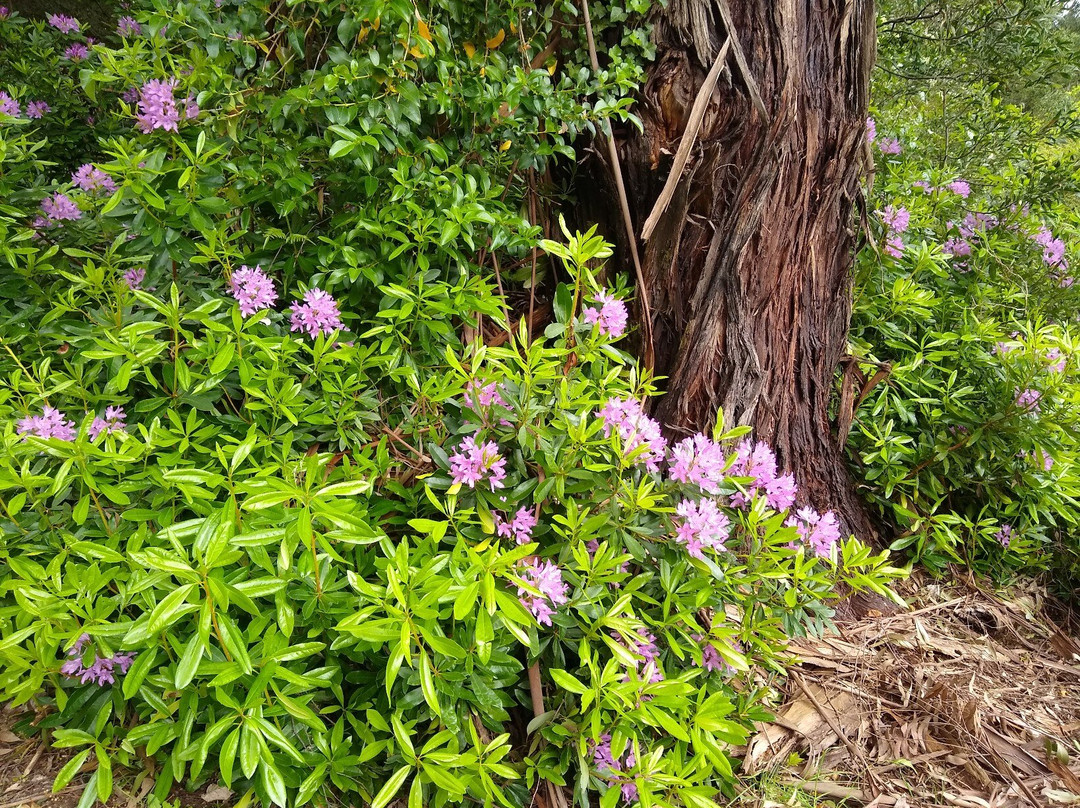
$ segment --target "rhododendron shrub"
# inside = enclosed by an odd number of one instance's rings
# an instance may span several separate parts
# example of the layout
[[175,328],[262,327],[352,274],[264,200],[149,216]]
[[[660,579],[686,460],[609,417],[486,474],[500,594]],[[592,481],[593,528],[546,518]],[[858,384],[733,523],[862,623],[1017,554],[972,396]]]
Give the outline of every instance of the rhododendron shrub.
[[[73,756],[54,784],[63,789],[79,773],[84,807],[110,798],[119,769],[153,771],[156,797],[217,782],[259,804],[531,804],[543,782],[559,784],[577,805],[639,801],[692,806],[733,792],[732,751],[767,714],[770,678],[784,672],[786,637],[823,628],[842,585],[881,591],[896,571],[803,502],[768,446],[740,429],[671,437],[650,415],[651,385],[618,340],[632,334],[625,278],[597,274],[611,248],[592,232],[549,242],[520,216],[528,186],[517,172],[539,172],[575,138],[626,114],[648,38],[613,10],[596,7],[593,22],[611,49],[605,71],[590,73],[585,45],[529,72],[515,67],[563,24],[550,4],[449,7],[358,3],[216,4],[208,2],[133,4],[118,31],[97,32],[79,22],[0,18],[0,64],[14,51],[40,55],[53,74],[51,94],[38,91],[50,74],[4,73],[4,105],[21,116],[36,99],[50,106],[39,118],[0,117],[0,696],[25,710],[14,729],[47,736]],[[535,250],[538,276],[555,291],[551,316],[530,326],[509,308]],[[87,105],[82,134],[54,155],[53,128],[76,103]],[[76,43],[86,49],[77,65],[63,56]],[[502,111],[507,96],[530,101]]]
[[[1057,566],[1073,574],[1054,577],[1071,591],[1080,558],[1080,360],[1079,293],[1075,285],[1077,177],[1071,168],[1075,146],[1075,105],[1018,104],[1028,81],[1043,82],[1072,51],[1052,42],[1066,31],[1033,21],[1024,25],[1042,44],[1024,43],[1025,75],[1012,74],[990,42],[1012,43],[1019,32],[1015,22],[994,16],[929,20],[906,15],[916,7],[903,1],[891,16],[905,22],[883,30],[875,130],[901,146],[876,153],[868,243],[859,255],[850,351],[859,361],[841,381],[856,403],[838,419],[851,424],[849,443],[853,471],[882,516],[894,548],[908,551],[937,571],[956,561],[999,572]],[[928,71],[925,82],[900,81],[889,73],[900,62]],[[921,48],[948,29],[953,48]],[[1049,5],[1029,4],[1024,14],[1056,14]],[[961,65],[968,82],[943,79]],[[1039,86],[1028,98],[1050,98],[1054,90]]]

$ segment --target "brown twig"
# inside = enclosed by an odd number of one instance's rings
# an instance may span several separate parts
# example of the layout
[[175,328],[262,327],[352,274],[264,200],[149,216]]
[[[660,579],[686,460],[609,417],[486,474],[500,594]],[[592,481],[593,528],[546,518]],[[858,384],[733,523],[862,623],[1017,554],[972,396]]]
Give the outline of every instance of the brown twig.
[[[638,250],[637,237],[629,207],[628,198],[623,180],[620,160],[612,131],[612,135],[606,136],[608,152],[616,185],[624,224],[634,265],[639,297],[642,305],[644,334],[644,363],[650,374],[654,368],[654,343],[651,308]],[[582,8],[591,65],[594,72],[599,72],[599,65],[589,11],[588,0],[582,0]]]

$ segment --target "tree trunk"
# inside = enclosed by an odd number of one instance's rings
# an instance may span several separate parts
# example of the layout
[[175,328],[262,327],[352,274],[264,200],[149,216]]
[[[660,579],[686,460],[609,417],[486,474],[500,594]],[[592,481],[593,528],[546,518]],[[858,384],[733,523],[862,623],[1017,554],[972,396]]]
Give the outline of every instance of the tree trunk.
[[[756,437],[772,444],[784,466],[797,475],[803,499],[821,510],[833,507],[852,531],[867,537],[875,532],[852,489],[843,455],[843,443],[828,416],[837,368],[845,352],[851,305],[851,271],[855,238],[853,210],[868,152],[865,137],[870,72],[875,52],[874,0],[730,0],[671,0],[657,12],[654,38],[659,47],[636,111],[644,123],[644,133],[628,132],[618,149],[638,237],[665,183],[703,80],[730,35],[732,43],[684,172],[641,255],[644,291],[651,305],[657,375],[669,377],[657,414],[671,432],[709,431],[720,406],[728,423],[752,424]],[[625,247],[626,231],[616,218],[607,227]]]

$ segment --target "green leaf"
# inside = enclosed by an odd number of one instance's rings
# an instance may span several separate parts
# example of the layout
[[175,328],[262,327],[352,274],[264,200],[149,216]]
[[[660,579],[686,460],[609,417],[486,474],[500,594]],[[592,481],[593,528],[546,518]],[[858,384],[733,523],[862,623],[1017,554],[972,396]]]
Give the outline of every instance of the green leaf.
[[52,787],[52,793],[57,793],[68,785],[85,763],[93,749],[89,748],[79,753],[71,759],[60,769],[55,778]]
[[264,760],[260,770],[262,778],[263,785],[271,801],[282,808],[286,808],[287,800],[287,794],[284,779],[276,767],[271,763]]
[[176,670],[174,683],[177,690],[183,690],[192,681],[198,670],[204,651],[202,640],[197,632],[189,638]]
[[150,648],[140,653],[128,671],[123,680],[122,691],[125,698],[130,699],[136,694],[156,660],[158,652],[156,648]]
[[551,678],[563,689],[576,694],[583,694],[587,692],[587,688],[574,677],[566,671],[561,669],[550,669]]
[[96,744],[95,751],[98,764],[96,783],[97,786],[96,791],[97,797],[103,804],[107,802],[112,792],[112,787],[113,783],[111,763],[106,750],[102,745]]
[[371,804],[371,808],[384,808],[394,797],[402,785],[411,770],[411,766],[404,766],[397,770],[387,781],[376,795]]
[[222,779],[226,786],[231,787],[233,768],[240,737],[240,728],[236,728],[228,735],[223,743],[218,756],[218,763],[219,769]]
[[151,613],[147,627],[148,635],[153,636],[158,634],[184,614],[198,608],[198,604],[187,604],[186,600],[196,588],[196,584],[186,584],[173,591],[159,602]]

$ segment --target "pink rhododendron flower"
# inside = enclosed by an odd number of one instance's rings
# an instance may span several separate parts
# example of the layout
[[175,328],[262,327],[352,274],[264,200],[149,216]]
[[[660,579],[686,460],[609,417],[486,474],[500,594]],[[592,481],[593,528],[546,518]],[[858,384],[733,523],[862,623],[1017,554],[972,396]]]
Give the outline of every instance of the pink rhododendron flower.
[[75,186],[88,193],[105,193],[110,194],[116,191],[116,184],[108,174],[88,163],[81,166],[77,171],[72,174],[71,181]]
[[174,95],[174,90],[178,83],[176,79],[159,80],[153,79],[144,84],[140,91],[137,117],[137,126],[144,133],[148,133],[156,129],[177,132],[180,115]]
[[334,298],[326,292],[317,288],[312,288],[303,295],[303,302],[295,301],[292,305],[290,331],[305,331],[314,340],[320,333],[328,336],[337,331],[345,330],[338,308],[338,304]]
[[89,54],[89,50],[86,45],[79,43],[73,43],[64,51],[64,57],[73,61],[80,61],[86,58]]
[[39,119],[51,111],[50,105],[44,101],[32,101],[28,103],[26,113],[27,117],[33,119]]
[[4,91],[0,91],[0,113],[15,117],[21,116],[21,109],[18,102]]
[[624,454],[628,457],[639,451],[635,462],[644,462],[648,471],[658,471],[660,462],[664,459],[667,445],[666,439],[662,436],[659,423],[644,414],[642,404],[634,398],[623,399],[615,397],[608,400],[598,413],[603,422],[603,430],[605,437],[609,437],[614,433],[620,437]]
[[871,144],[876,140],[877,134],[875,121],[872,117],[868,117],[865,124],[866,134],[866,141]]
[[523,562],[518,569],[518,573],[522,580],[541,594],[537,595],[518,585],[518,596],[523,606],[531,612],[540,625],[551,626],[551,617],[559,606],[568,602],[568,586],[563,582],[561,571],[554,562],[533,558]]
[[878,141],[879,150],[884,154],[891,155],[896,155],[901,153],[902,148],[899,140],[894,138],[884,138]]
[[947,187],[949,190],[963,198],[966,198],[970,195],[971,191],[970,185],[965,181],[961,180],[957,180],[950,183]]
[[17,432],[22,435],[32,435],[43,438],[54,438],[67,441],[73,441],[77,434],[74,422],[65,418],[63,414],[49,405],[45,405],[41,415],[28,416],[20,420],[17,425]]
[[528,544],[532,538],[532,531],[537,523],[537,519],[531,509],[524,507],[518,510],[513,520],[508,521],[498,514],[495,515],[496,532],[501,537],[508,538],[513,537],[518,545]]
[[[628,650],[635,658],[632,667],[644,681],[655,683],[663,680],[664,676],[660,666],[660,650],[656,643],[656,636],[646,630],[633,632],[630,639],[624,638],[620,633],[611,632],[611,637]],[[628,674],[623,680],[629,682],[630,678]]]
[[733,477],[748,477],[752,480],[746,485],[747,497],[740,493],[732,495],[732,504],[741,507],[749,504],[748,496],[764,495],[769,505],[776,510],[786,510],[794,504],[797,493],[797,487],[793,475],[779,473],[776,458],[771,448],[764,442],[753,443],[747,438],[737,446],[735,459],[727,474]]
[[724,471],[726,464],[726,458],[722,447],[702,434],[698,433],[677,443],[672,450],[672,462],[669,469],[670,478],[682,483],[694,485],[711,494],[717,493],[724,478]]
[[610,785],[620,785],[621,797],[625,803],[633,803],[638,801],[639,795],[637,787],[633,780],[622,773],[636,766],[635,758],[632,750],[628,751],[622,760],[616,760],[613,756],[611,745],[611,735],[606,733],[600,737],[600,743],[593,747],[593,763],[599,774],[605,778]]
[[80,29],[80,22],[75,18],[67,15],[59,14],[50,14],[47,18],[49,25],[64,33],[77,33]]
[[585,321],[591,325],[595,325],[601,334],[617,339],[625,333],[628,315],[626,306],[622,301],[607,292],[600,292],[595,299],[601,306],[586,308],[583,313]]
[[1011,525],[1006,524],[1001,526],[995,535],[995,539],[1000,543],[1003,548],[1008,548],[1014,536],[1014,530]]
[[1034,414],[1040,412],[1040,406],[1041,392],[1031,388],[1020,391],[1019,388],[1016,392],[1015,404],[1021,409]]
[[714,551],[722,551],[730,531],[730,521],[712,500],[707,499],[696,502],[684,499],[676,506],[676,512],[679,518],[676,523],[676,539],[685,546],[689,555],[700,559],[704,558],[703,548],[708,548]]
[[232,273],[230,280],[229,292],[238,301],[241,314],[246,317],[252,316],[259,311],[271,308],[275,304],[277,297],[272,280],[259,266],[251,267],[244,265]]
[[490,442],[479,444],[476,435],[472,435],[462,441],[454,455],[450,456],[450,470],[454,483],[473,488],[486,478],[492,491],[503,487],[506,474],[505,467],[506,460],[499,454],[497,444]]
[[955,257],[966,257],[971,255],[972,249],[972,245],[968,242],[960,238],[950,238],[943,243],[943,251]]
[[894,233],[903,233],[908,229],[910,221],[910,213],[906,208],[902,207],[898,208],[892,205],[888,205],[884,210],[879,213],[885,225]]
[[840,535],[839,523],[832,511],[821,514],[809,506],[800,509],[785,522],[786,526],[795,527],[800,537],[802,544],[818,557],[828,557],[834,545],[839,541]]
[[56,222],[66,220],[77,220],[81,218],[82,213],[76,204],[67,196],[61,193],[56,193],[41,202],[41,210],[49,222]]
[[105,433],[107,434],[120,431],[124,431],[126,427],[126,413],[122,407],[114,406],[108,406],[105,411],[104,417],[95,416],[88,431],[89,436],[92,441],[97,439],[100,434]]
[[140,289],[142,283],[145,279],[146,271],[144,268],[133,268],[125,271],[122,276],[125,283],[132,289]]
[[137,20],[130,16],[123,16],[118,20],[117,29],[117,33],[122,37],[136,37],[141,35],[142,31],[141,27]]

